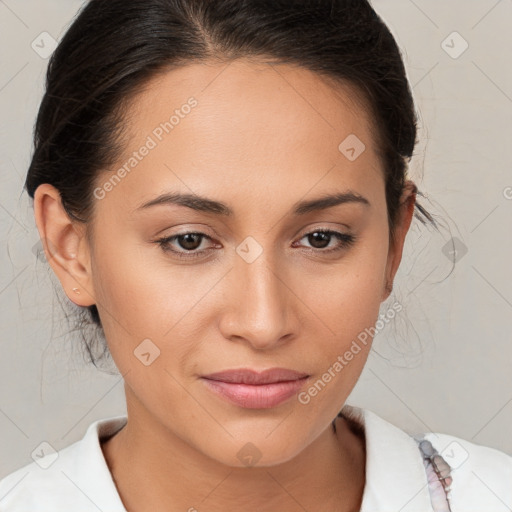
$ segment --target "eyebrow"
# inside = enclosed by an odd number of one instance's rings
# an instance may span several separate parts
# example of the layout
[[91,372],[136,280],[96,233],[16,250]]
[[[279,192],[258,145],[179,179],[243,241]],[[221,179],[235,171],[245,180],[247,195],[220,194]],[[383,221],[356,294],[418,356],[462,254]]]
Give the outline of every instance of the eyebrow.
[[[234,212],[229,206],[224,203],[194,194],[173,192],[171,193],[165,193],[137,207],[134,211],[144,210],[157,205],[176,205],[183,206],[198,211],[230,217],[234,217]],[[359,203],[369,207],[370,203],[368,199],[357,193],[350,191],[346,191],[341,193],[327,194],[315,199],[301,201],[294,204],[292,208],[292,214],[300,216],[315,211],[321,211],[338,205],[350,203]]]

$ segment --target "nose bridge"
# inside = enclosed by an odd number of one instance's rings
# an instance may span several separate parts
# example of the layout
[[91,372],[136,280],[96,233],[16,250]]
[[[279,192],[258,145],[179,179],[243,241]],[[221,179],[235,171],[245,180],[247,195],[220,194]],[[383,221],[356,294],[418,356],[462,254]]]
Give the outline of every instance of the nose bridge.
[[224,336],[229,337],[244,338],[256,348],[269,348],[280,341],[283,336],[289,333],[291,313],[289,299],[289,295],[282,272],[283,267],[276,264],[271,251],[262,251],[260,255],[252,261],[242,256],[236,255],[234,267],[230,273],[231,282],[229,288],[233,292],[228,308],[225,312],[227,320],[224,324]]

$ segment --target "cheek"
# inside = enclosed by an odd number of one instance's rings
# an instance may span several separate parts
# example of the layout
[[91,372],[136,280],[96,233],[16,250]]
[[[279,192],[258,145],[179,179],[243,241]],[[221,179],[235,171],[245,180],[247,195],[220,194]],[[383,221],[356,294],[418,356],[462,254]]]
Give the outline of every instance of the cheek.
[[365,238],[351,255],[346,257],[335,270],[319,277],[315,285],[313,280],[307,280],[301,293],[307,298],[307,303],[316,314],[319,329],[315,341],[315,353],[322,362],[321,366],[326,371],[330,368],[333,383],[328,385],[333,389],[347,391],[347,385],[351,382],[355,383],[365,364],[371,345],[375,324],[378,319],[384,282],[387,256],[387,242],[376,234]]
[[111,239],[104,232],[103,237],[108,243],[98,244],[99,251],[94,254],[94,264],[93,281],[98,309],[101,315],[104,332],[113,358],[122,374],[129,369],[138,372],[144,366],[137,356],[149,352],[151,359],[155,358],[151,364],[152,372],[146,372],[150,380],[154,379],[154,373],[158,371],[160,378],[165,378],[158,369],[163,361],[172,361],[172,366],[179,366],[188,352],[192,351],[199,336],[195,336],[195,329],[200,328],[197,322],[191,329],[187,321],[194,308],[198,309],[200,299],[218,278],[204,271],[194,271],[192,267],[185,267],[169,263],[158,247],[144,247],[138,243]]
[[371,333],[379,314],[380,302],[380,293],[377,281],[369,279],[368,275],[357,275],[341,278],[330,286],[329,292],[316,299],[317,304],[311,308],[318,312],[323,324],[316,339],[317,350],[324,367],[331,367],[339,358],[343,356],[344,374],[350,373],[356,375],[362,370],[372,341]]
[[[161,305],[158,298],[165,299],[158,286],[163,286],[162,280],[155,282],[146,279],[151,267],[143,256],[143,251],[140,247],[104,230],[100,235],[102,239],[96,243],[97,249],[94,254],[93,281],[96,303],[101,316],[104,331],[112,355],[119,369],[133,363],[134,351],[145,339],[156,340],[159,336],[162,328]],[[160,348],[160,342],[156,345]]]
[[368,232],[338,263],[331,268],[314,272],[314,276],[309,277],[302,290],[302,294],[326,322],[332,331],[343,338],[350,334],[354,336],[354,330],[363,329],[374,323],[379,311],[384,283],[388,249],[386,241],[382,237]]

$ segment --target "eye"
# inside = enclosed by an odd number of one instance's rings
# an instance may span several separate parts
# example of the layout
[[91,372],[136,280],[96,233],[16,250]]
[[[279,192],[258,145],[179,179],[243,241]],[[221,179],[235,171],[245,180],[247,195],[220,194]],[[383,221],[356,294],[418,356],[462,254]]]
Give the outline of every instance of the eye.
[[[211,240],[211,237],[203,233],[197,232],[187,232],[163,238],[155,241],[157,242],[164,252],[170,252],[175,254],[179,257],[186,258],[193,258],[201,256],[206,252],[208,252],[208,249],[197,250],[201,245],[202,240],[205,238]],[[182,250],[172,249],[171,244],[176,241],[177,241]]]
[[[349,247],[355,242],[355,237],[356,236],[327,229],[317,229],[305,234],[301,239],[307,238],[309,243],[311,243],[315,252],[326,253],[330,253],[340,251]],[[324,248],[329,246],[329,243],[334,240],[338,242],[338,244],[326,250]]]

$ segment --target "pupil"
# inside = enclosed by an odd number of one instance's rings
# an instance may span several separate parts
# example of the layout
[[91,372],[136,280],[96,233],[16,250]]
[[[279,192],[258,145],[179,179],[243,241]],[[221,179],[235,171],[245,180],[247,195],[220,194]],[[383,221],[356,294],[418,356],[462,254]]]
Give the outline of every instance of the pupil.
[[[309,235],[314,241],[312,244],[315,248],[322,248],[328,246],[330,239],[330,234],[321,232],[316,232]],[[320,246],[314,244],[319,241],[320,241]],[[324,242],[326,243],[321,243]],[[311,239],[310,242],[311,243]]]
[[[184,239],[185,241],[184,243],[180,242],[180,244],[182,248],[192,250],[197,248],[200,244],[196,243],[200,238],[201,235],[197,234],[190,233],[188,234],[183,235],[179,238],[183,241]],[[195,243],[194,241],[190,242],[191,238],[196,238]],[[192,246],[189,246],[191,242]]]

